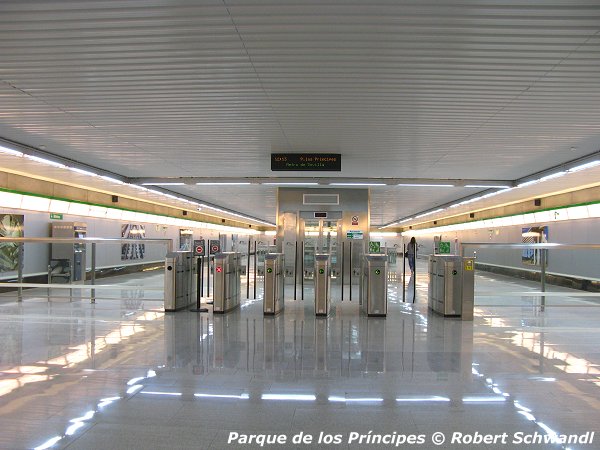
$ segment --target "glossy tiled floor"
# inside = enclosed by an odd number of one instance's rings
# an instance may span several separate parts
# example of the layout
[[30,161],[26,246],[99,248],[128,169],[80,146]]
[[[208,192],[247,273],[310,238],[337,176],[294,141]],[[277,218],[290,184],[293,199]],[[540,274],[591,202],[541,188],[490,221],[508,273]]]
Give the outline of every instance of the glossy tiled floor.
[[[273,318],[262,318],[262,302],[246,301],[243,308],[223,316],[182,312],[165,315],[155,293],[124,287],[119,295],[110,295],[91,306],[88,300],[28,296],[17,304],[9,295],[0,299],[0,449],[38,448],[101,449],[185,449],[259,448],[257,445],[226,444],[231,432],[286,435],[288,443],[264,448],[396,448],[394,445],[349,442],[353,432],[368,435],[423,435],[424,443],[419,448],[600,448],[600,309],[596,297],[578,297],[575,291],[553,289],[560,293],[548,298],[549,306],[543,313],[535,306],[540,299],[523,294],[536,288],[535,285],[482,273],[478,276],[476,317],[473,323],[431,315],[426,308],[426,276],[417,277],[417,304],[402,304],[396,285],[391,287],[388,318],[367,318],[359,314],[356,295],[353,302],[337,301],[329,318],[315,318],[307,290],[306,301],[287,300],[285,313]],[[512,444],[513,432],[539,435],[597,433],[592,444]],[[508,435],[508,444],[448,444],[453,432]],[[341,435],[341,444],[294,445],[288,442],[300,433],[314,436],[315,443],[321,434]],[[136,279],[155,288],[160,282],[155,274]],[[447,442],[437,447],[432,442],[434,432],[444,432]]]

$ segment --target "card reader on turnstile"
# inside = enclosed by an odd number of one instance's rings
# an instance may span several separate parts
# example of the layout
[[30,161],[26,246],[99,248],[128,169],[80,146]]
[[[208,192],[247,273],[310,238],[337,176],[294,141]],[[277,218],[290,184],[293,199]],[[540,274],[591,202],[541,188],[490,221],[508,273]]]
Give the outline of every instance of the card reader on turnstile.
[[314,277],[315,303],[315,314],[318,316],[326,316],[329,314],[330,306],[330,281],[331,279],[330,274],[331,270],[330,265],[330,254],[315,254],[315,273]]
[[267,315],[275,315],[282,311],[284,307],[284,274],[283,253],[268,253],[265,256],[264,286],[263,314]]

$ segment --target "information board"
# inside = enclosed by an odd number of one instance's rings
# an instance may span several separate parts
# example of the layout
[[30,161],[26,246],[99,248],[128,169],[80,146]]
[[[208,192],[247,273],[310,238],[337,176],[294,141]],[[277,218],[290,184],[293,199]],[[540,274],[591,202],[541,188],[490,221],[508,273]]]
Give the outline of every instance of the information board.
[[341,171],[341,154],[325,153],[271,153],[271,171]]

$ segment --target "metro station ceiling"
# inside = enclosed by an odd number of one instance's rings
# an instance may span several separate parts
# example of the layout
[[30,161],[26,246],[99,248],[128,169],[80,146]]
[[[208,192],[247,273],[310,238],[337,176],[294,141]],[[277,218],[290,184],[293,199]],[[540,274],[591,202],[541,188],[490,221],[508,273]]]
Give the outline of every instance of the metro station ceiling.
[[[323,173],[270,172],[271,152],[322,152],[342,154],[342,172],[326,174],[330,177],[512,180],[600,150],[600,1],[477,1],[337,0],[332,2],[272,0],[178,1],[150,0],[54,1],[4,0],[0,4],[0,136],[127,177],[258,177],[319,176]],[[463,187],[449,189],[390,187],[372,189],[374,225],[381,225],[474,193]],[[175,186],[168,189],[270,221],[275,221],[275,187],[256,185],[223,187]]]

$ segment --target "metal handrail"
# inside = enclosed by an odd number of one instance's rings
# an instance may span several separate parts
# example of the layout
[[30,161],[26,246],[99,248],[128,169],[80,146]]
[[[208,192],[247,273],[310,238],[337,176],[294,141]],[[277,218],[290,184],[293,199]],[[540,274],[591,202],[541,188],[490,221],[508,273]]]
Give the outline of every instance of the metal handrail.
[[[459,252],[461,257],[465,257],[465,250],[467,247],[488,248],[524,249],[537,249],[542,250],[540,253],[541,258],[540,265],[540,274],[541,292],[545,294],[546,288],[546,276],[547,250],[553,249],[560,250],[581,250],[600,249],[600,244],[574,244],[552,243],[500,243],[478,242],[464,242],[459,244]],[[544,311],[546,304],[546,298],[543,294],[541,297],[541,310]]]
[[[18,289],[18,298],[21,302],[23,287],[27,287],[28,283],[23,283],[23,243],[60,244],[91,244],[91,285],[95,285],[96,259],[96,244],[100,243],[137,244],[157,244],[166,245],[168,253],[173,251],[173,239],[151,239],[113,238],[64,238],[42,237],[0,237],[0,243],[4,242],[19,243],[17,271],[17,283],[4,283],[0,282],[0,286],[16,286]],[[95,289],[91,290],[91,302],[95,304]],[[63,286],[66,288],[72,289],[73,285],[69,283]],[[64,287],[58,285],[52,287]]]
[[460,255],[464,257],[464,249],[467,247],[490,248],[502,248],[525,249],[561,249],[566,250],[573,249],[600,249],[600,244],[573,244],[551,243],[533,243],[529,244],[525,243],[500,243],[478,242],[465,242],[463,243],[459,243]]
[[141,244],[139,243],[149,244],[153,243],[167,245],[167,249],[170,253],[173,248],[173,239],[151,239],[113,238],[63,238],[41,237],[0,237],[0,242],[31,243],[52,243],[79,244],[108,243],[112,242],[117,243],[132,243]]

